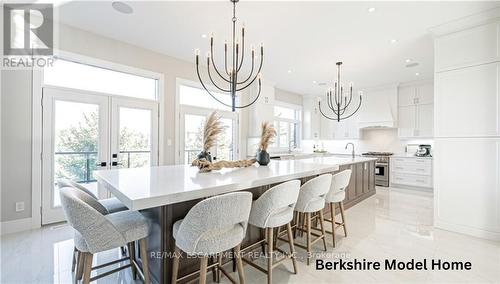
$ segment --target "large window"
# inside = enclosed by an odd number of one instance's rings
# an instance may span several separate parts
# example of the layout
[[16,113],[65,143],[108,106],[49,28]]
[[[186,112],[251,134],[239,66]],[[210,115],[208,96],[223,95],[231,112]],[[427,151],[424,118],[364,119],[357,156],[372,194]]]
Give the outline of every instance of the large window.
[[[202,150],[203,144],[203,130],[207,117],[214,109],[217,110],[225,130],[219,136],[215,146],[210,150],[211,156],[217,160],[234,160],[238,159],[237,152],[238,120],[238,113],[231,112],[230,108],[223,105],[215,100],[202,88],[191,82],[183,82],[178,84],[179,108],[179,132],[181,133],[179,141],[179,163],[190,164]],[[226,103],[230,104],[230,96],[214,91],[213,93],[217,98]]]
[[56,86],[103,93],[152,100],[157,100],[158,79],[150,78],[131,74],[93,66],[74,62],[61,59],[57,59],[52,67],[48,67],[44,69],[44,85]]
[[277,135],[274,144],[270,146],[279,150],[286,150],[300,147],[301,118],[301,110],[300,106],[288,105],[280,105],[274,106],[274,125],[277,131]]

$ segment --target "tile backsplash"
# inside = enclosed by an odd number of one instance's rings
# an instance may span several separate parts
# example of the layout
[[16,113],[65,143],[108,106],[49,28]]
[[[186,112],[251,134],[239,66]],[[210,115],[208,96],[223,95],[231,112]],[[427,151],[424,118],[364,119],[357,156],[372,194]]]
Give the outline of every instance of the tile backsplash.
[[350,154],[351,148],[345,151],[345,146],[348,142],[352,142],[355,145],[356,153],[368,152],[368,151],[391,152],[400,154],[405,153],[406,144],[428,144],[433,145],[433,139],[415,139],[403,140],[399,138],[397,129],[364,129],[362,131],[360,139],[347,140],[303,140],[302,142],[301,149],[305,152],[312,152],[314,144],[321,150],[322,148],[327,151],[333,153],[343,153]]

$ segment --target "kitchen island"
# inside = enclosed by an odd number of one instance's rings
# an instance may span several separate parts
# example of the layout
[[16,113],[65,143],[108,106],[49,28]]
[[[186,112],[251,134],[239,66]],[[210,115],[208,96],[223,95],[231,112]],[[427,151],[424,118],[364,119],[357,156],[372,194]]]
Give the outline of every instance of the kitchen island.
[[[178,165],[143,168],[106,170],[93,172],[95,176],[101,185],[107,189],[131,210],[139,210],[145,216],[151,220],[152,226],[151,233],[148,239],[149,268],[152,280],[159,283],[169,283],[171,274],[171,258],[174,251],[174,241],[172,235],[172,226],[177,220],[182,219],[193,206],[203,198],[236,191],[244,190],[252,192],[255,199],[266,190],[279,183],[294,179],[300,179],[303,183],[318,175],[326,173],[333,173],[349,168],[353,170],[351,181],[346,193],[345,209],[375,194],[374,159],[359,157],[352,158],[340,157],[317,157],[308,159],[273,161],[267,166],[254,165],[246,168],[224,169],[207,173],[199,173],[197,168],[186,165]],[[198,269],[197,260],[183,258],[181,263],[180,276]],[[253,242],[261,238],[261,231],[250,226],[243,245]]]

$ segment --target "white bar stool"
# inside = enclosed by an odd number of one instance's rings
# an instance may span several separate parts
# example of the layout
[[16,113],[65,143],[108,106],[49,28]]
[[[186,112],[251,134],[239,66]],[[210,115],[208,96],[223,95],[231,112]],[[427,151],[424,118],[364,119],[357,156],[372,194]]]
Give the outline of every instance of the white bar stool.
[[[326,238],[323,219],[324,219],[323,213],[322,211],[324,207],[326,194],[329,192],[331,184],[332,176],[331,174],[323,174],[304,183],[301,188],[295,210],[301,215],[305,215],[305,220],[306,228],[304,229],[299,222],[296,226],[296,229],[306,232],[306,246],[296,243],[294,244],[297,246],[306,249],[308,254],[307,259],[307,265],[310,264],[312,245],[318,241],[323,239],[324,250],[327,251],[326,242]],[[319,213],[319,221],[321,229],[321,234],[315,234],[311,230],[312,213]],[[311,240],[311,235],[316,236],[316,240]]]
[[200,262],[199,279],[199,283],[206,283],[207,268],[217,267],[217,269],[226,275],[231,282],[235,283],[235,281],[221,266],[220,262],[208,266],[208,260],[210,256],[213,256],[234,248],[240,283],[244,283],[244,276],[243,267],[240,254],[240,246],[245,236],[252,202],[252,194],[249,192],[236,192],[204,199],[191,208],[186,217],[174,223],[173,228],[173,237],[175,240],[175,250],[172,271],[172,284],[191,277],[197,274],[197,272],[178,278],[178,271],[180,263],[181,250],[191,256],[201,256]]
[[[332,231],[327,233],[332,234],[333,248],[336,244],[335,230],[342,226],[344,233],[345,237],[347,237],[346,224],[344,210],[343,201],[346,195],[345,190],[349,184],[351,176],[352,170],[348,169],[333,175],[332,180],[331,187],[326,197],[327,206],[329,205],[330,209],[330,213],[331,219],[324,219],[332,224]],[[336,204],[339,204],[342,222],[335,222],[335,210]]]
[[[75,244],[78,254],[77,272],[75,276],[75,282],[83,276],[83,283],[85,284],[126,268],[131,267],[135,280],[135,275],[138,271],[145,283],[150,283],[148,268],[148,259],[146,238],[148,237],[150,228],[149,221],[140,213],[136,211],[124,211],[106,215],[103,214],[84,201],[92,198],[86,193],[78,189],[71,187],[65,187],[60,190],[61,204],[67,220],[70,225],[76,230],[75,237]],[[134,253],[130,249],[128,257],[93,267],[92,266],[93,255],[97,253],[116,248],[135,243],[135,241],[139,241],[140,250],[142,262],[142,271],[136,261]],[[129,264],[114,269],[91,278],[91,270],[98,269],[129,259]]]
[[[253,202],[249,220],[249,223],[254,226],[265,230],[265,239],[257,242],[243,249],[243,251],[250,250],[265,242],[267,247],[266,251],[267,263],[267,270],[258,265],[251,260],[243,258],[244,261],[259,270],[267,274],[267,283],[272,283],[272,270],[285,259],[291,258],[295,274],[297,274],[297,269],[291,224],[293,217],[295,205],[299,196],[300,184],[300,180],[292,180],[273,187],[263,193],[257,200]],[[276,247],[273,247],[273,229],[278,228],[285,225],[287,226],[288,240],[290,253],[284,251]],[[285,256],[273,263],[273,256],[275,249]]]

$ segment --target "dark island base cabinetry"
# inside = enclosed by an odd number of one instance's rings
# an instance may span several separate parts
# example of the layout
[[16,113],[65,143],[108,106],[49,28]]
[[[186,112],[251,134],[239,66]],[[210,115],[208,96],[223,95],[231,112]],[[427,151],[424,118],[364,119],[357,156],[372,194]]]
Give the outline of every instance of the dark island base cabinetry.
[[[345,170],[350,169],[352,170],[351,179],[348,187],[346,190],[346,198],[343,202],[345,210],[362,201],[376,193],[375,182],[375,164],[374,160],[369,162],[357,163],[353,164],[340,166],[339,172]],[[336,210],[338,214],[341,211],[337,205]],[[329,207],[325,208],[325,212],[330,212]]]
[[[142,214],[148,217],[152,224],[152,230],[148,239],[149,269],[153,283],[170,283],[172,272],[172,258],[175,248],[175,244],[172,234],[172,227],[175,221],[183,218],[192,207],[203,199],[197,199],[150,209],[140,210]],[[339,166],[339,170],[331,173],[334,174],[347,169],[352,169],[352,174],[350,183],[346,191],[346,198],[344,201],[344,208],[347,209],[375,194],[375,161],[370,161],[360,162]],[[197,270],[199,266],[198,259],[193,257],[188,257],[183,254],[180,265],[179,274],[180,276],[189,274]],[[248,226],[247,235],[243,243],[243,247],[253,243],[263,238],[262,231],[254,227]],[[254,199],[258,198],[261,194],[276,184],[270,184],[245,190],[254,193]],[[301,182],[304,183],[308,180],[317,176],[317,175],[301,178]]]

